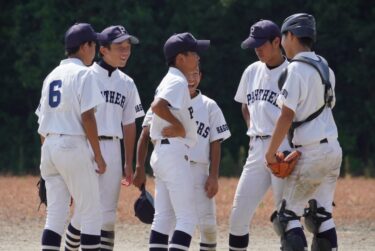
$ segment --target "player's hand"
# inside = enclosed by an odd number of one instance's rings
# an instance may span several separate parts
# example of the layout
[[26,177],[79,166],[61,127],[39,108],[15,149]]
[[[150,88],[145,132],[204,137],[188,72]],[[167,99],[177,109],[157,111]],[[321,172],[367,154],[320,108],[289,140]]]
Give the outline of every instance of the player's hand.
[[269,153],[267,152],[265,156],[266,165],[267,164],[277,163],[278,162],[276,158],[276,154],[274,153]]
[[129,186],[132,184],[133,178],[133,169],[132,165],[126,165],[125,163],[124,170],[124,177],[122,181],[121,182],[122,185]]
[[218,177],[208,176],[208,177],[205,184],[205,190],[208,198],[212,198],[217,194],[219,186],[218,181]]
[[102,156],[103,155],[98,155],[94,157],[94,159],[97,165],[97,169],[95,171],[100,174],[103,174],[106,170],[106,164]]
[[133,179],[133,185],[140,189],[143,184],[146,184],[146,180],[145,167],[137,166],[136,167],[136,168]]
[[183,128],[182,124],[179,124],[175,125],[171,125],[163,128],[161,132],[162,136],[166,138],[178,137],[182,137],[183,139],[186,135],[186,132],[184,126]]

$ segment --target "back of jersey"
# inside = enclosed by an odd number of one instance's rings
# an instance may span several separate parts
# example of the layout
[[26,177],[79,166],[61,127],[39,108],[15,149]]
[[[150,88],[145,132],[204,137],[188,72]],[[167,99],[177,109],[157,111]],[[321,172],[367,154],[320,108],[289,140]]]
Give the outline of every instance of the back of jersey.
[[79,59],[70,58],[64,60],[48,75],[43,84],[42,95],[39,106],[36,112],[38,119],[39,127],[38,132],[45,136],[49,133],[73,135],[86,135],[82,125],[81,114],[86,111],[94,107],[99,103],[103,102],[103,99],[94,80],[90,71]]

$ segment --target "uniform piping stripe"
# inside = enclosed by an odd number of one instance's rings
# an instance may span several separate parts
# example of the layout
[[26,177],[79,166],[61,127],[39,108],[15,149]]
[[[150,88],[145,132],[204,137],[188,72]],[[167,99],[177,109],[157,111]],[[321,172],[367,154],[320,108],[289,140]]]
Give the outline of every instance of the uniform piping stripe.
[[181,245],[173,243],[172,242],[169,246],[169,248],[176,248],[181,250],[185,250],[188,251],[189,247],[188,247]]
[[67,245],[73,248],[75,248],[79,247],[80,243],[80,242],[79,240],[74,242],[74,241],[69,240],[71,239],[66,239],[65,241]]
[[78,239],[79,240],[80,239],[80,235],[76,235],[72,233],[69,231],[68,232],[67,230],[66,235],[72,238],[73,239]]
[[101,237],[100,241],[101,240],[103,242],[114,243],[114,239],[112,238]]
[[96,244],[92,245],[81,245],[81,249],[96,249],[100,248],[100,244]]
[[202,247],[213,248],[217,246],[216,243],[210,244],[204,243],[200,243],[201,248]]
[[105,245],[101,244],[101,246],[100,244],[101,250],[113,250],[113,246]]
[[54,246],[42,245],[42,250],[60,250],[60,247]]
[[149,246],[149,248],[164,248],[168,249],[168,245],[164,244],[162,244],[150,243]]
[[232,247],[230,245],[230,250],[237,251],[246,251],[246,248],[242,248]]

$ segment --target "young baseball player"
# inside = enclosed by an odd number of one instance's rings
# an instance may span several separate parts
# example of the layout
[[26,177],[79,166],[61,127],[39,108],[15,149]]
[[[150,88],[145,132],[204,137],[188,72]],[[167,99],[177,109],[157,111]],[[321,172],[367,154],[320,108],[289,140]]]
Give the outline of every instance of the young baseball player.
[[[65,47],[68,59],[62,60],[59,66],[54,69],[44,80],[40,104],[36,112],[39,125],[38,132],[41,136],[42,143],[41,164],[41,175],[45,181],[47,192],[47,218],[42,237],[42,250],[60,250],[61,238],[69,212],[70,197],[74,199],[77,213],[81,215],[81,243],[82,250],[99,250],[101,221],[98,178],[95,172],[94,159],[97,165],[96,172],[102,174],[106,169],[106,163],[102,156],[99,145],[97,127],[94,114],[94,109],[104,101],[91,70],[87,66],[91,64],[95,54],[96,41],[98,37],[89,23],[78,23],[69,28],[65,35]],[[88,141],[91,147],[92,153],[89,148]]]
[[[123,26],[118,25],[107,27],[101,32],[100,47],[101,60],[91,66],[95,78],[98,80],[99,88],[105,100],[104,104],[98,106],[95,116],[98,124],[98,130],[100,146],[103,152],[103,156],[107,164],[107,170],[105,174],[99,177],[100,196],[102,217],[101,234],[101,250],[113,250],[114,245],[116,213],[121,185],[122,171],[120,139],[124,137],[124,150],[125,162],[124,171],[125,177],[130,183],[133,175],[133,168],[132,166],[136,133],[135,119],[144,115],[138,92],[133,80],[127,75],[117,68],[125,66],[131,54],[131,45],[140,43],[137,38],[129,34]],[[79,244],[79,237],[80,215],[76,214],[72,219],[67,231],[66,244],[66,250],[78,250]]]
[[[271,172],[267,167],[264,160],[264,154],[270,142],[271,135],[277,119],[280,114],[280,110],[276,104],[276,99],[280,90],[277,83],[280,73],[287,67],[288,63],[282,54],[280,45],[281,41],[281,35],[279,27],[273,22],[268,20],[260,20],[251,26],[249,37],[240,45],[244,49],[254,49],[259,61],[253,63],[247,67],[242,76],[235,98],[236,101],[242,104],[242,113],[248,128],[247,134],[250,138],[248,156],[241,175],[236,191],[231,213],[230,220],[229,250],[246,250],[249,243],[249,226],[256,209],[270,186],[274,196],[275,209],[280,202],[283,188],[283,180],[273,176]],[[286,140],[285,139],[279,148],[283,151],[289,148]]]
[[[294,170],[286,181],[282,204],[273,220],[274,225],[281,236],[282,250],[307,250],[306,239],[299,218],[304,215],[306,228],[313,233],[312,250],[337,250],[337,239],[335,227],[332,217],[332,208],[334,192],[341,165],[342,151],[337,139],[338,134],[332,113],[332,108],[335,103],[334,87],[335,83],[334,74],[324,59],[313,52],[312,47],[316,37],[315,19],[311,14],[299,13],[285,19],[281,28],[282,36],[282,44],[287,56],[291,60],[284,77],[284,82],[281,93],[276,102],[281,108],[281,114],[278,120],[265,156],[268,164],[277,162],[275,156],[276,151],[290,128],[289,137],[294,148],[301,152],[301,157]],[[303,209],[308,204],[308,208]]]
[[[149,246],[150,250],[188,250],[197,221],[194,197],[193,177],[190,166],[190,159],[189,148],[193,147],[197,140],[197,129],[195,120],[193,116],[193,110],[188,88],[188,84],[185,75],[194,70],[199,64],[199,53],[209,47],[210,40],[197,40],[189,33],[179,33],[171,36],[164,45],[164,54],[169,67],[168,72],[157,88],[155,98],[151,105],[153,114],[150,127],[150,136],[154,144],[154,149],[152,153],[150,163],[155,176],[155,214],[151,229]],[[175,222],[176,225],[168,246],[168,236]]]
[[[197,125],[198,140],[196,145],[190,149],[190,164],[193,175],[195,195],[195,200],[198,216],[198,223],[200,231],[200,250],[216,250],[217,237],[216,212],[216,208],[214,198],[218,191],[218,180],[221,149],[221,142],[230,137],[230,132],[221,110],[218,106],[215,101],[202,94],[197,88],[200,83],[202,74],[198,66],[194,71],[190,73],[186,76],[189,84],[189,89],[194,115]],[[137,163],[134,184],[139,187],[145,182],[145,177],[144,166],[147,152],[149,124],[152,117],[150,109],[147,113],[143,123],[143,130],[138,142],[137,153]]]

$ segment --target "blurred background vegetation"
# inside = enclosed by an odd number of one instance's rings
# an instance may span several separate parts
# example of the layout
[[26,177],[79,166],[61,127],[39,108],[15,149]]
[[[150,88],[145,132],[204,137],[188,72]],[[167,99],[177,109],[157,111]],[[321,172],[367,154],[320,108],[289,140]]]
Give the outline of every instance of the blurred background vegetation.
[[316,16],[318,35],[315,51],[325,57],[336,74],[337,106],[333,109],[339,131],[339,137],[344,153],[342,175],[357,175],[375,176],[374,153],[375,138],[372,129],[375,124],[375,94],[373,90],[375,55],[375,6],[372,1],[364,0],[219,0],[118,0],[114,1],[62,0],[48,1],[42,0],[22,1],[1,1],[0,32],[0,71],[2,91],[0,93],[0,154],[0,174],[39,174],[40,143],[37,131],[37,119],[34,113],[39,101],[43,78],[64,58],[63,39],[66,29],[75,22],[90,22],[98,32],[110,25],[119,24],[124,25],[129,32],[140,38],[141,44],[133,47],[132,55],[124,71],[135,79],[145,110],[149,107],[155,89],[167,70],[163,57],[162,48],[165,41],[172,33],[190,31],[198,38],[211,40],[212,47],[201,57],[204,78],[200,87],[206,95],[216,100],[224,112],[233,136],[223,144],[221,174],[227,176],[239,176],[246,157],[249,140],[245,133],[246,128],[241,115],[240,105],[233,100],[243,70],[251,63],[257,60],[253,50],[240,50],[240,43],[248,36],[250,25],[261,19],[270,19],[280,25],[287,16],[297,12],[307,12]]

